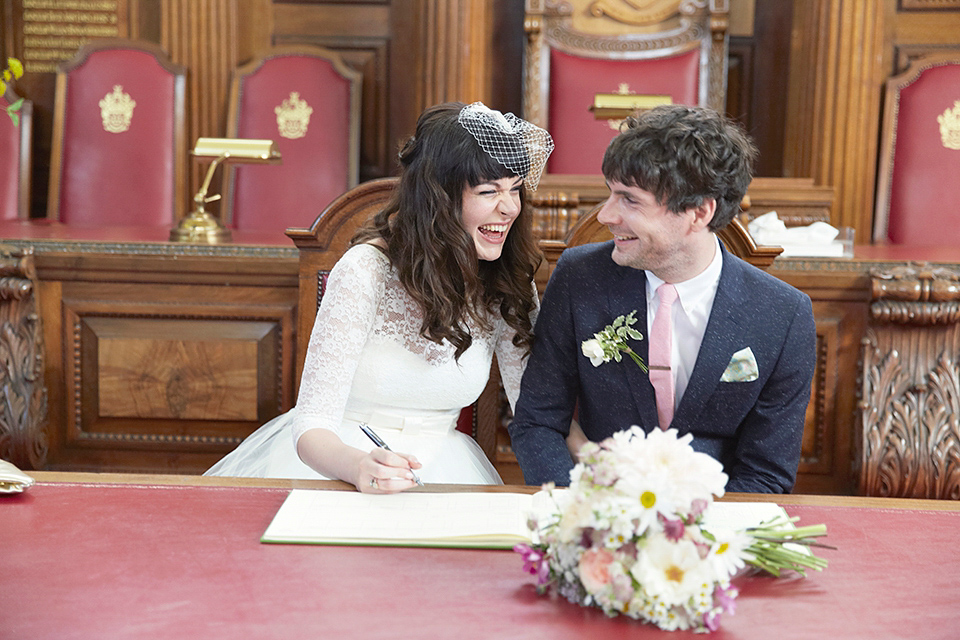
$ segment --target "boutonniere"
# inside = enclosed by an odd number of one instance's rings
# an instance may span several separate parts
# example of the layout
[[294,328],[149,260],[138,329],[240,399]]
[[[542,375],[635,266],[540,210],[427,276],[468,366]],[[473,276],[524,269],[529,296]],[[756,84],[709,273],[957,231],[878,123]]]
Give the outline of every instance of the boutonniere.
[[598,367],[602,363],[608,362],[612,359],[618,362],[622,359],[621,353],[625,353],[630,356],[643,371],[647,373],[647,367],[642,360],[626,343],[627,338],[635,340],[643,340],[642,334],[632,327],[637,321],[635,317],[636,311],[632,311],[631,313],[617,317],[612,324],[608,325],[601,331],[595,334],[593,338],[583,341],[581,347],[583,355],[589,358],[594,367]]

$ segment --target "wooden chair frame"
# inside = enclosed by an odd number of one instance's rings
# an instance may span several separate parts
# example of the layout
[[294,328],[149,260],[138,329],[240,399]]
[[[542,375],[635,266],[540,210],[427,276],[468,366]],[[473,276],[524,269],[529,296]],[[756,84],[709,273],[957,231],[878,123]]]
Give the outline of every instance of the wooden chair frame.
[[[578,221],[569,231],[564,240],[540,240],[540,246],[551,273],[563,251],[567,248],[584,244],[609,241],[613,238],[608,228],[596,219],[603,202]],[[768,269],[776,258],[784,250],[779,246],[758,246],[743,223],[735,216],[728,225],[717,234],[725,246],[732,254],[761,269]]]
[[889,220],[893,181],[894,165],[896,150],[897,130],[901,91],[913,83],[926,71],[937,66],[952,65],[960,65],[960,52],[951,52],[926,55],[915,60],[906,71],[890,78],[886,81],[882,123],[881,128],[881,138],[876,197],[875,201],[873,237],[874,243],[888,243]]
[[[32,172],[32,123],[33,102],[25,99],[19,110],[19,151],[17,189],[17,218],[23,220],[30,219],[31,182]],[[12,86],[8,85],[3,97],[6,105],[12,104],[21,98],[14,90]]]
[[60,192],[63,170],[63,139],[67,107],[66,100],[70,72],[81,65],[95,52],[112,49],[131,49],[152,55],[160,66],[174,77],[175,110],[173,116],[173,144],[175,164],[173,174],[173,206],[170,223],[175,223],[184,216],[187,204],[185,122],[186,68],[173,63],[164,49],[153,42],[116,38],[109,38],[94,41],[80,47],[77,53],[71,60],[61,63],[57,70],[56,87],[47,218],[59,221],[60,213]]

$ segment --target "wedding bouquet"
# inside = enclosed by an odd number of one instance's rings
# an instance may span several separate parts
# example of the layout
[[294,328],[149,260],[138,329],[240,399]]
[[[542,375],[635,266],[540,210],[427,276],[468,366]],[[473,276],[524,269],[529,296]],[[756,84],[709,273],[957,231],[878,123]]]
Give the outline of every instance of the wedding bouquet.
[[676,430],[644,432],[636,426],[599,443],[587,443],[581,450],[580,463],[572,470],[570,490],[551,490],[557,511],[531,518],[530,527],[538,534],[539,543],[514,547],[524,557],[525,569],[537,577],[538,591],[558,594],[576,604],[599,607],[609,616],[620,614],[655,624],[662,629],[717,630],[722,613],[733,613],[736,590],[730,579],[750,566],[778,575],[783,570],[823,569],[827,562],[808,551],[813,539],[826,534],[825,525],[797,528],[785,517],[747,529],[731,530],[703,525],[714,496],[722,497],[727,479],[718,460],[692,449],[690,433],[678,439]]

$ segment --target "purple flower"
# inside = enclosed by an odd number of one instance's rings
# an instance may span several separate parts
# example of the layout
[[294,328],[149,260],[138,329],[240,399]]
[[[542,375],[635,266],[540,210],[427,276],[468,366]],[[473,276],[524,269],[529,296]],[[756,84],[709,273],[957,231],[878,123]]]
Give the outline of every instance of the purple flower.
[[738,594],[738,590],[732,586],[725,588],[718,585],[714,591],[714,602],[716,606],[702,617],[704,624],[709,631],[715,631],[719,629],[721,614],[726,613],[733,615],[735,612],[735,599]]
[[670,541],[675,542],[681,539],[685,532],[685,526],[682,519],[668,519],[661,514],[657,515],[663,526],[664,534]]
[[549,583],[549,566],[543,552],[528,545],[522,543],[514,546],[513,550],[522,555],[524,563],[524,570],[532,575],[537,576],[538,587]]
[[726,613],[733,615],[735,612],[735,599],[738,595],[738,590],[731,585],[727,587],[723,587],[719,586],[715,589],[714,596],[715,601],[720,608]]

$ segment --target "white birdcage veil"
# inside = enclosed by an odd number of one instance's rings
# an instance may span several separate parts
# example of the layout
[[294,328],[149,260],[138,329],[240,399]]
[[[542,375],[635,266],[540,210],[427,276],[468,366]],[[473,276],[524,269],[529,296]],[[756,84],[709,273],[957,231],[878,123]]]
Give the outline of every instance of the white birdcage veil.
[[511,113],[504,113],[490,109],[481,102],[476,102],[462,108],[458,118],[459,123],[476,139],[481,148],[495,160],[523,178],[528,189],[536,190],[547,160],[554,147],[551,136],[547,131],[520,118]]

